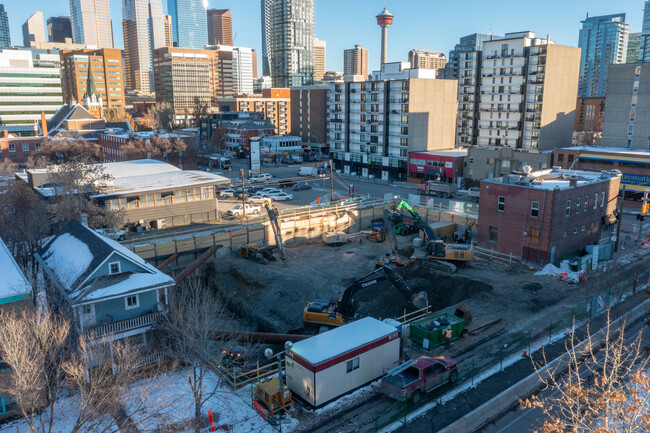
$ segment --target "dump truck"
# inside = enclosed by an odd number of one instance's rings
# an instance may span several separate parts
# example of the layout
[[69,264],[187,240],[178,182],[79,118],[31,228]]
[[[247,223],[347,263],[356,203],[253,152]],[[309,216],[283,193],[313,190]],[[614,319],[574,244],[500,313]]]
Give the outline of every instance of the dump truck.
[[426,183],[418,186],[418,192],[422,195],[426,195],[439,196],[443,198],[448,198],[453,197],[457,190],[455,184],[446,183],[431,181],[427,181]]

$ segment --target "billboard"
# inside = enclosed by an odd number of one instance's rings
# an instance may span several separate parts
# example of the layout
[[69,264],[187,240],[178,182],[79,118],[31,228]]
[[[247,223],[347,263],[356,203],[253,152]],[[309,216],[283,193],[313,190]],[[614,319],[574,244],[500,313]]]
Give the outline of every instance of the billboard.
[[260,141],[256,140],[250,140],[250,175],[260,174],[261,170],[261,156]]

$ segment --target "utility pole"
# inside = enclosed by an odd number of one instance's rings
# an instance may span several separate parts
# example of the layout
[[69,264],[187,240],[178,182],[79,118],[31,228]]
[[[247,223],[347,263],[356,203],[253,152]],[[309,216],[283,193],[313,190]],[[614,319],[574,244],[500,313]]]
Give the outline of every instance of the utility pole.
[[245,206],[246,200],[245,201],[246,196],[245,191],[244,169],[242,167],[240,170],[240,175],[242,182],[242,213],[244,220],[246,217],[246,210]]
[[618,219],[617,231],[615,247],[614,251],[618,253],[620,241],[620,235],[622,223],[623,211],[623,204],[625,199],[626,189],[625,183],[623,186],[621,203],[620,205]]
[[332,203],[334,200],[334,196],[333,177],[333,168],[332,159],[329,160],[330,172],[330,180],[331,198]]

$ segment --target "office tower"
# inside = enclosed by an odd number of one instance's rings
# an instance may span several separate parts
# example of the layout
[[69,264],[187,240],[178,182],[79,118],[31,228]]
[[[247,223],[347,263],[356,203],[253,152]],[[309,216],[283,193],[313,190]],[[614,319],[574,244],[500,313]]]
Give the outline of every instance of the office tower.
[[57,17],[49,17],[47,20],[47,26],[48,40],[49,42],[66,43],[72,43],[72,26],[70,17],[61,16]]
[[208,35],[206,13],[206,9],[207,1],[201,0],[168,0],[168,13],[172,16],[173,28],[173,39],[176,46],[184,48],[203,49],[208,43]]
[[611,65],[608,77],[608,91],[605,106],[601,146],[650,150],[650,96],[650,65],[645,63],[637,64]]
[[580,57],[580,48],[559,45],[547,38],[537,38],[534,32],[507,33],[504,39],[483,42],[483,51],[461,52],[459,60],[458,98],[459,106],[457,141],[460,145],[498,146],[546,151],[571,143],[579,75]]
[[321,81],[325,73],[326,65],[326,41],[320,40],[314,38],[313,47],[313,61],[314,81]]
[[11,46],[11,41],[9,25],[8,21],[8,17],[3,4],[0,4],[0,49],[7,48]]
[[253,71],[253,78],[255,79],[258,77],[257,72],[257,53],[255,49],[252,49],[252,53]]
[[319,84],[321,85],[303,86],[292,87],[290,91],[291,105],[291,135],[301,137],[303,143],[308,144],[312,150],[319,149],[320,154],[328,154],[327,129],[327,111],[328,105],[327,96],[330,88],[329,84]]
[[87,91],[88,71],[92,70],[97,93],[102,99],[103,112],[109,109],[124,109],[125,105],[122,60],[122,54],[120,49],[106,48],[102,49],[60,50],[64,102],[69,103],[82,103]]
[[271,75],[275,87],[287,87],[311,84],[313,80],[313,50],[314,28],[314,0],[274,0],[271,6]]
[[385,7],[380,14],[376,16],[377,22],[381,29],[381,55],[380,59],[381,61],[380,65],[387,63],[387,59],[388,27],[392,25],[394,16],[388,12]]
[[176,113],[182,113],[186,110],[191,112],[195,106],[196,97],[203,104],[211,104],[211,95],[213,91],[213,85],[212,62],[210,50],[203,50],[184,48],[174,48],[165,47],[154,50],[154,67],[156,102],[161,103],[169,103]]
[[231,11],[228,9],[207,9],[207,16],[208,45],[222,45],[233,46],[232,19]]
[[610,64],[625,63],[627,58],[627,48],[629,32],[629,25],[625,23],[625,14],[616,14],[604,16],[588,17],[582,22],[583,26],[579,34],[579,41],[578,46],[582,49],[581,58],[579,90],[577,94],[581,97],[602,97],[606,95],[607,72]]
[[[216,51],[220,60],[230,59],[230,64],[221,69],[215,69],[216,73],[221,75],[222,78],[216,80],[215,98],[230,97],[236,94],[250,94],[254,93],[253,78],[253,54],[254,50],[246,47],[234,47],[221,45],[210,46],[211,50]],[[229,82],[229,86],[223,85],[219,88],[221,82]]]
[[122,6],[125,64],[126,89],[142,92],[154,92],[152,53],[154,49],[166,46],[165,39],[165,29],[162,4],[160,0],[123,0]]
[[503,36],[500,36],[492,34],[486,34],[477,33],[461,37],[459,44],[456,44],[454,49],[450,50],[445,70],[444,77],[447,79],[459,79],[459,59],[461,53],[482,51],[483,47],[483,43],[486,41],[503,39]]
[[650,62],[650,0],[646,0],[644,9],[642,25],[641,39],[640,43],[639,62]]
[[270,76],[261,76],[263,77],[255,78],[253,82],[254,90],[255,95],[256,94],[262,94],[263,89],[271,89],[272,87],[272,80]]
[[636,63],[639,61],[641,41],[641,32],[637,33],[630,33],[628,40],[627,55],[625,63]]
[[271,17],[274,0],[261,0],[261,24],[262,46],[262,76],[271,76],[271,67],[272,49],[271,45],[272,41],[271,36],[271,31],[272,21]]
[[359,76],[346,76],[346,82],[331,82],[328,97],[328,138],[331,154],[336,168],[348,174],[352,173],[367,177],[372,176],[383,179],[407,179],[408,157],[409,152],[449,149],[454,148],[457,110],[457,81],[435,79],[435,72],[427,69],[411,69],[408,62],[383,64],[381,71],[373,72],[369,79],[359,80]]
[[424,69],[431,69],[436,70],[436,76],[439,77],[444,69],[447,61],[447,59],[444,53],[439,51],[415,49],[410,51],[409,52],[409,61],[413,69],[421,68]]
[[282,88],[264,88],[261,95],[258,94],[219,99],[218,104],[222,111],[249,112],[263,113],[264,119],[270,121],[275,127],[275,133],[278,135],[287,135],[291,130],[291,121],[290,112],[291,106],[290,89]]
[[23,43],[25,47],[29,47],[31,42],[41,42],[46,41],[44,27],[44,17],[42,11],[37,11],[30,16],[30,17],[22,26],[23,39]]
[[[58,56],[49,54],[40,54],[35,61],[31,50],[0,50],[0,88],[11,89],[11,96],[3,98],[0,102],[0,129],[22,135],[36,135],[41,118],[41,113],[45,113],[48,120],[63,104],[61,81],[61,72],[59,65]],[[3,155],[4,159],[10,155]]]
[[164,15],[163,19],[164,21],[165,42],[165,46],[169,47],[173,47],[173,28],[172,19],[171,15]]
[[109,0],[70,0],[70,12],[72,24],[73,41],[78,44],[91,45],[101,48],[113,48],[113,41],[112,24],[110,14]]
[[368,50],[360,46],[362,45],[356,45],[353,49],[344,50],[344,75],[361,75],[367,78],[368,74]]

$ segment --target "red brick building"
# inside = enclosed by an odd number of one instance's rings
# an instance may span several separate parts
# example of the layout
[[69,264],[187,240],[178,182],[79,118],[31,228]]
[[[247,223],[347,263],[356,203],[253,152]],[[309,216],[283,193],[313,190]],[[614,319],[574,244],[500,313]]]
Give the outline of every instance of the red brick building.
[[171,141],[180,140],[186,145],[186,149],[181,156],[174,153],[164,156],[160,154],[151,155],[151,159],[167,162],[182,169],[191,170],[195,169],[197,164],[198,144],[198,135],[181,131],[165,132],[167,131],[151,131],[139,132],[121,131],[115,132],[109,131],[104,133],[99,134],[99,143],[102,149],[103,157],[103,162],[118,162],[138,159],[147,158],[147,155],[127,155],[122,148],[135,142],[142,140],[147,144],[157,140],[166,140]]
[[529,262],[540,264],[557,263],[580,252],[586,245],[595,244],[610,235],[615,212],[621,175],[618,171],[598,172],[553,169],[535,172],[528,176],[508,175],[498,178],[482,180],[481,185],[477,242],[479,246],[515,256]]
[[409,167],[408,182],[415,183],[423,183],[429,180],[442,181],[442,182],[455,183],[458,178],[464,177],[465,167],[465,163],[468,151],[465,149],[454,149],[456,150],[412,152],[409,155]]
[[242,152],[250,153],[250,142],[251,138],[260,136],[276,134],[276,128],[269,120],[232,120],[223,124],[221,128],[223,134],[221,139],[224,143],[218,143],[220,149],[226,149],[226,151],[235,154]]

